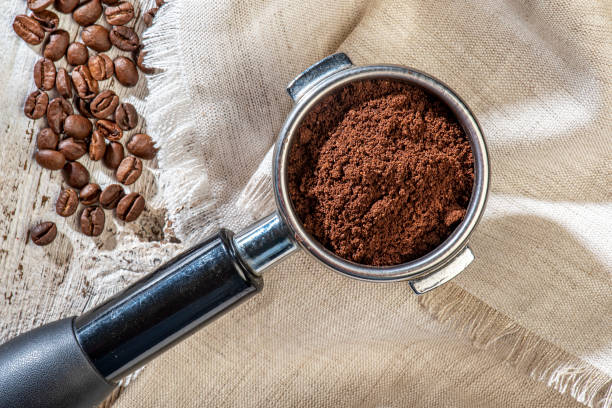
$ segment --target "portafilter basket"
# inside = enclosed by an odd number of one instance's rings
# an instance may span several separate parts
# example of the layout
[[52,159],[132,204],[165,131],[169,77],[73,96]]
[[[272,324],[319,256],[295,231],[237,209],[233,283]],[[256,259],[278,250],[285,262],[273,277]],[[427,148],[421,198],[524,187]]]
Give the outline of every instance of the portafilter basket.
[[[232,307],[259,291],[263,287],[262,273],[273,264],[300,248],[331,269],[354,278],[373,281],[407,280],[416,294],[424,293],[450,280],[475,259],[467,242],[484,209],[489,184],[489,165],[486,145],[478,123],[464,102],[444,84],[432,77],[407,67],[395,65],[354,66],[346,54],[338,53],[323,59],[299,75],[286,89],[295,103],[280,133],[274,156],[273,173],[277,211],[235,235],[230,231],[223,229],[108,300],[82,315],[53,322],[16,337],[0,347],[0,406],[75,407],[90,407],[103,401],[117,385],[117,381]],[[353,263],[335,255],[306,232],[295,212],[289,195],[287,175],[290,151],[300,125],[310,110],[326,96],[352,82],[367,79],[389,79],[403,81],[420,87],[444,102],[454,114],[469,139],[474,159],[475,177],[472,194],[464,219],[444,242],[425,256],[400,265],[377,267]]]

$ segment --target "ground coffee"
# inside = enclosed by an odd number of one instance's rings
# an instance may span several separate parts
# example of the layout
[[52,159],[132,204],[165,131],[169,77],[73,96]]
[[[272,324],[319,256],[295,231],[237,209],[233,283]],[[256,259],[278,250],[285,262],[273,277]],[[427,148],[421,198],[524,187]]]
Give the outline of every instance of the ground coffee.
[[298,131],[298,137],[292,147],[288,172],[290,194],[296,211],[307,231],[326,247],[341,257],[358,263],[376,266],[393,265],[411,261],[431,251],[448,237],[464,216],[471,194],[474,177],[472,152],[466,136],[454,116],[442,102],[421,89],[399,81],[369,80],[353,83],[327,97],[308,114]]

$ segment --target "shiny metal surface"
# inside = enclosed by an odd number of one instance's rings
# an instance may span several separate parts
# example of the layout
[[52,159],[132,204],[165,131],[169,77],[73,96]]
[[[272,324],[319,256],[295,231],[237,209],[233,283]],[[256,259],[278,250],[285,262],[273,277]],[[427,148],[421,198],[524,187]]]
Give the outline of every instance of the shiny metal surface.
[[352,66],[351,60],[343,53],[338,53],[329,56],[319,61],[308,68],[296,77],[287,87],[287,91],[293,100],[297,101],[311,88],[323,79],[341,70]]
[[463,251],[461,252],[446,265],[440,269],[426,276],[412,279],[409,282],[410,286],[416,294],[423,294],[447,282],[456,276],[466,268],[474,259],[474,255],[469,247],[465,247]]
[[[346,66],[345,61],[349,58],[345,56],[337,58],[328,58],[313,66],[329,74],[322,76],[314,76],[310,85],[306,86],[300,84],[300,91],[292,90],[293,82],[288,90],[291,96],[296,96],[296,104],[290,113],[281,131],[275,149],[273,174],[276,201],[279,213],[283,221],[292,232],[294,240],[314,258],[336,271],[355,278],[367,280],[398,280],[419,278],[438,272],[449,275],[442,269],[465,248],[471,234],[478,222],[484,209],[489,185],[489,161],[485,141],[478,123],[465,103],[448,87],[440,81],[426,74],[407,67],[394,65]],[[475,180],[472,195],[465,218],[452,234],[435,250],[420,258],[404,264],[386,267],[376,267],[357,264],[343,259],[330,252],[305,231],[293,208],[288,190],[287,172],[290,149],[302,121],[310,110],[320,102],[322,98],[354,81],[380,78],[399,80],[421,87],[445,102],[455,115],[469,138],[475,162]],[[338,66],[320,67],[326,61],[331,66],[337,61],[342,61]],[[298,78],[307,78],[309,75],[301,74]],[[432,278],[432,282],[446,280]]]
[[234,245],[239,256],[250,268],[255,275],[261,275],[265,269],[298,249],[298,246],[290,238],[290,233],[276,212],[257,222],[234,236]]

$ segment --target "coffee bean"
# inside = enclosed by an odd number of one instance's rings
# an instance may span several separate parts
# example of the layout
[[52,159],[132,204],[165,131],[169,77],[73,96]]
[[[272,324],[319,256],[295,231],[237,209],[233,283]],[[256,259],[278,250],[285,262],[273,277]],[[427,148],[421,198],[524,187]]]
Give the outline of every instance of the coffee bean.
[[13,24],[13,29],[18,36],[28,43],[33,45],[37,45],[41,43],[45,37],[45,32],[40,24],[36,20],[32,18],[22,14],[15,17]]
[[99,198],[99,201],[103,208],[108,209],[112,209],[116,207],[118,203],[125,194],[122,186],[118,184],[111,184],[104,189]]
[[131,222],[136,220],[140,216],[144,209],[145,205],[145,201],[143,197],[138,193],[132,192],[123,197],[117,204],[116,213],[117,217],[121,220],[127,222]]
[[119,82],[124,86],[131,87],[137,84],[139,77],[138,72],[136,66],[132,60],[124,56],[120,56],[114,59],[114,63],[115,75]]
[[153,21],[154,18],[158,10],[158,8],[153,8],[149,10],[143,15],[143,20],[146,26],[149,27],[152,25]]
[[150,160],[154,158],[156,154],[157,150],[154,145],[153,141],[149,135],[143,133],[139,133],[133,135],[129,141],[126,146],[127,150],[134,155],[143,159]]
[[79,0],[55,0],[54,5],[55,9],[62,13],[71,13],[76,7],[79,3]]
[[35,12],[30,16],[34,19],[40,24],[43,30],[48,32],[53,31],[58,28],[59,22],[59,17],[53,12],[49,10],[42,10],[38,12]]
[[48,95],[44,92],[37,90],[29,95],[26,100],[24,107],[24,112],[27,117],[33,119],[38,119],[44,116],[47,110],[48,100]]
[[98,54],[90,57],[87,64],[91,74],[93,78],[99,81],[108,79],[113,76],[114,70],[114,66],[113,62],[108,55],[104,54]]
[[37,148],[40,150],[49,149],[54,150],[57,148],[59,140],[59,135],[52,130],[52,129],[48,127],[40,130],[37,136]]
[[117,142],[110,142],[107,146],[104,154],[103,161],[106,166],[111,169],[116,170],[119,166],[121,162],[124,158],[124,149],[122,144]]
[[131,3],[127,2],[121,2],[115,6],[107,7],[104,12],[106,20],[109,25],[117,26],[126,24],[127,23],[134,18],[134,9]]
[[119,126],[115,122],[105,119],[96,121],[96,128],[104,137],[110,141],[118,141],[123,137],[123,132]]
[[68,63],[73,66],[83,65],[87,63],[88,57],[89,57],[87,47],[82,43],[76,42],[72,42],[69,46],[67,50],[66,57]]
[[100,160],[104,156],[106,149],[106,143],[104,138],[97,129],[92,134],[91,140],[89,146],[89,157],[91,161],[96,161]]
[[64,124],[64,131],[68,137],[82,140],[87,138],[91,134],[93,126],[90,120],[83,116],[74,114],[67,117]]
[[72,15],[76,23],[82,26],[88,26],[96,22],[97,19],[101,16],[102,12],[102,8],[100,0],[91,0],[87,2],[78,6],[74,11]]
[[57,72],[56,77],[55,86],[58,92],[62,97],[67,98],[72,97],[72,83],[69,75],[65,68],[60,68]]
[[126,103],[122,103],[117,106],[115,113],[115,120],[117,124],[121,129],[126,130],[131,130],[137,125],[138,121],[138,116],[136,110],[132,104]]
[[90,177],[89,173],[85,167],[80,163],[75,161],[73,162],[67,162],[63,167],[62,172],[65,180],[68,185],[75,188],[81,188],[88,184]]
[[49,35],[43,46],[43,56],[52,60],[56,61],[60,59],[65,55],[70,39],[69,33],[64,30],[60,29],[52,32]]
[[90,105],[90,109],[94,117],[101,119],[105,118],[113,114],[115,110],[119,103],[119,98],[112,90],[106,90],[101,92],[91,101]]
[[103,3],[107,5],[112,6],[117,4],[121,1],[119,0],[102,0],[102,4]]
[[81,115],[86,117],[89,118],[93,118],[93,116],[90,111],[89,108],[89,102],[76,96],[73,99],[73,103],[76,108]]
[[117,180],[121,183],[125,185],[129,185],[134,183],[140,176],[142,172],[142,161],[138,158],[132,156],[128,156],[123,159],[120,164],[115,173]]
[[35,63],[34,70],[34,81],[36,85],[39,89],[46,90],[52,90],[55,84],[56,73],[56,69],[54,63],[50,59],[46,58],[42,58]]
[[135,60],[136,64],[141,71],[146,74],[153,74],[155,71],[155,69],[147,66],[144,63],[144,56],[146,55],[146,51],[143,50],[141,45],[133,54],[134,62]]
[[64,123],[66,119],[69,115],[73,114],[73,110],[72,106],[65,98],[61,97],[57,97],[52,100],[49,104],[47,110],[47,121],[49,126],[58,134],[64,132]]
[[53,1],[54,0],[27,0],[27,5],[29,9],[35,12],[41,11],[47,8]]
[[66,159],[61,152],[54,150],[43,149],[38,151],[35,156],[35,158],[38,164],[43,167],[50,170],[58,170],[63,168],[66,163]]
[[112,47],[111,43],[109,39],[109,33],[107,29],[99,25],[91,25],[84,28],[81,33],[81,37],[84,43],[90,48],[98,52],[103,52],[107,51]]
[[101,193],[101,189],[99,185],[94,183],[90,183],[81,189],[79,196],[80,201],[85,205],[92,205],[98,202]]
[[69,137],[59,142],[58,149],[64,156],[68,160],[73,161],[77,160],[83,156],[87,153],[87,147],[85,142]]
[[156,6],[159,7],[160,7],[165,4],[165,0],[156,0],[155,3],[156,1]]
[[98,81],[93,78],[87,66],[83,65],[79,65],[73,69],[72,74],[72,81],[75,89],[79,97],[86,100],[91,99],[97,94],[99,90]]
[[49,244],[56,238],[57,232],[57,228],[54,222],[43,222],[33,227],[30,231],[30,236],[33,243],[40,246],[44,246]]
[[105,216],[104,212],[99,206],[94,206],[85,208],[81,214],[80,221],[81,229],[84,234],[88,236],[97,236],[101,234],[104,228],[105,220]]
[[110,35],[110,39],[111,43],[121,50],[126,51],[133,51],[137,49],[140,43],[139,37],[133,29],[125,26],[114,26],[111,30]]
[[56,202],[56,213],[63,217],[67,217],[73,215],[76,211],[78,207],[79,201],[76,191],[71,189],[62,189],[58,198]]

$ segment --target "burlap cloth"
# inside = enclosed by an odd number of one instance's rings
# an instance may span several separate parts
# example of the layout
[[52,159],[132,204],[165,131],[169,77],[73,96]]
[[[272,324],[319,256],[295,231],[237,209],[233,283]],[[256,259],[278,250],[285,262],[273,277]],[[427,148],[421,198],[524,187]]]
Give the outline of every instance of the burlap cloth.
[[79,260],[84,271],[70,271],[71,279],[88,276],[91,289],[84,301],[66,301],[44,293],[46,314],[14,305],[0,313],[4,321],[29,323],[9,326],[14,333],[30,326],[33,320],[47,320],[74,312],[142,275],[162,259],[194,243],[221,225],[237,230],[273,209],[268,152],[292,104],[284,86],[308,65],[337,50],[346,52],[356,64],[395,63],[412,66],[442,79],[468,103],[482,125],[490,150],[493,175],[488,209],[471,242],[477,260],[454,281],[420,298],[413,295],[406,283],[372,284],[354,281],[324,269],[301,253],[266,272],[264,292],[149,364],[119,395],[114,407],[424,406],[492,407],[505,406],[612,406],[612,6],[604,1],[521,2],[515,1],[432,2],[416,1],[230,1],[170,0],[145,36],[149,63],[164,71],[148,79],[149,93],[143,105],[148,129],[162,147],[149,208],[167,210],[166,234],[174,233],[183,242],[152,245],[133,238],[138,231],[121,229],[124,239],[96,262]]

